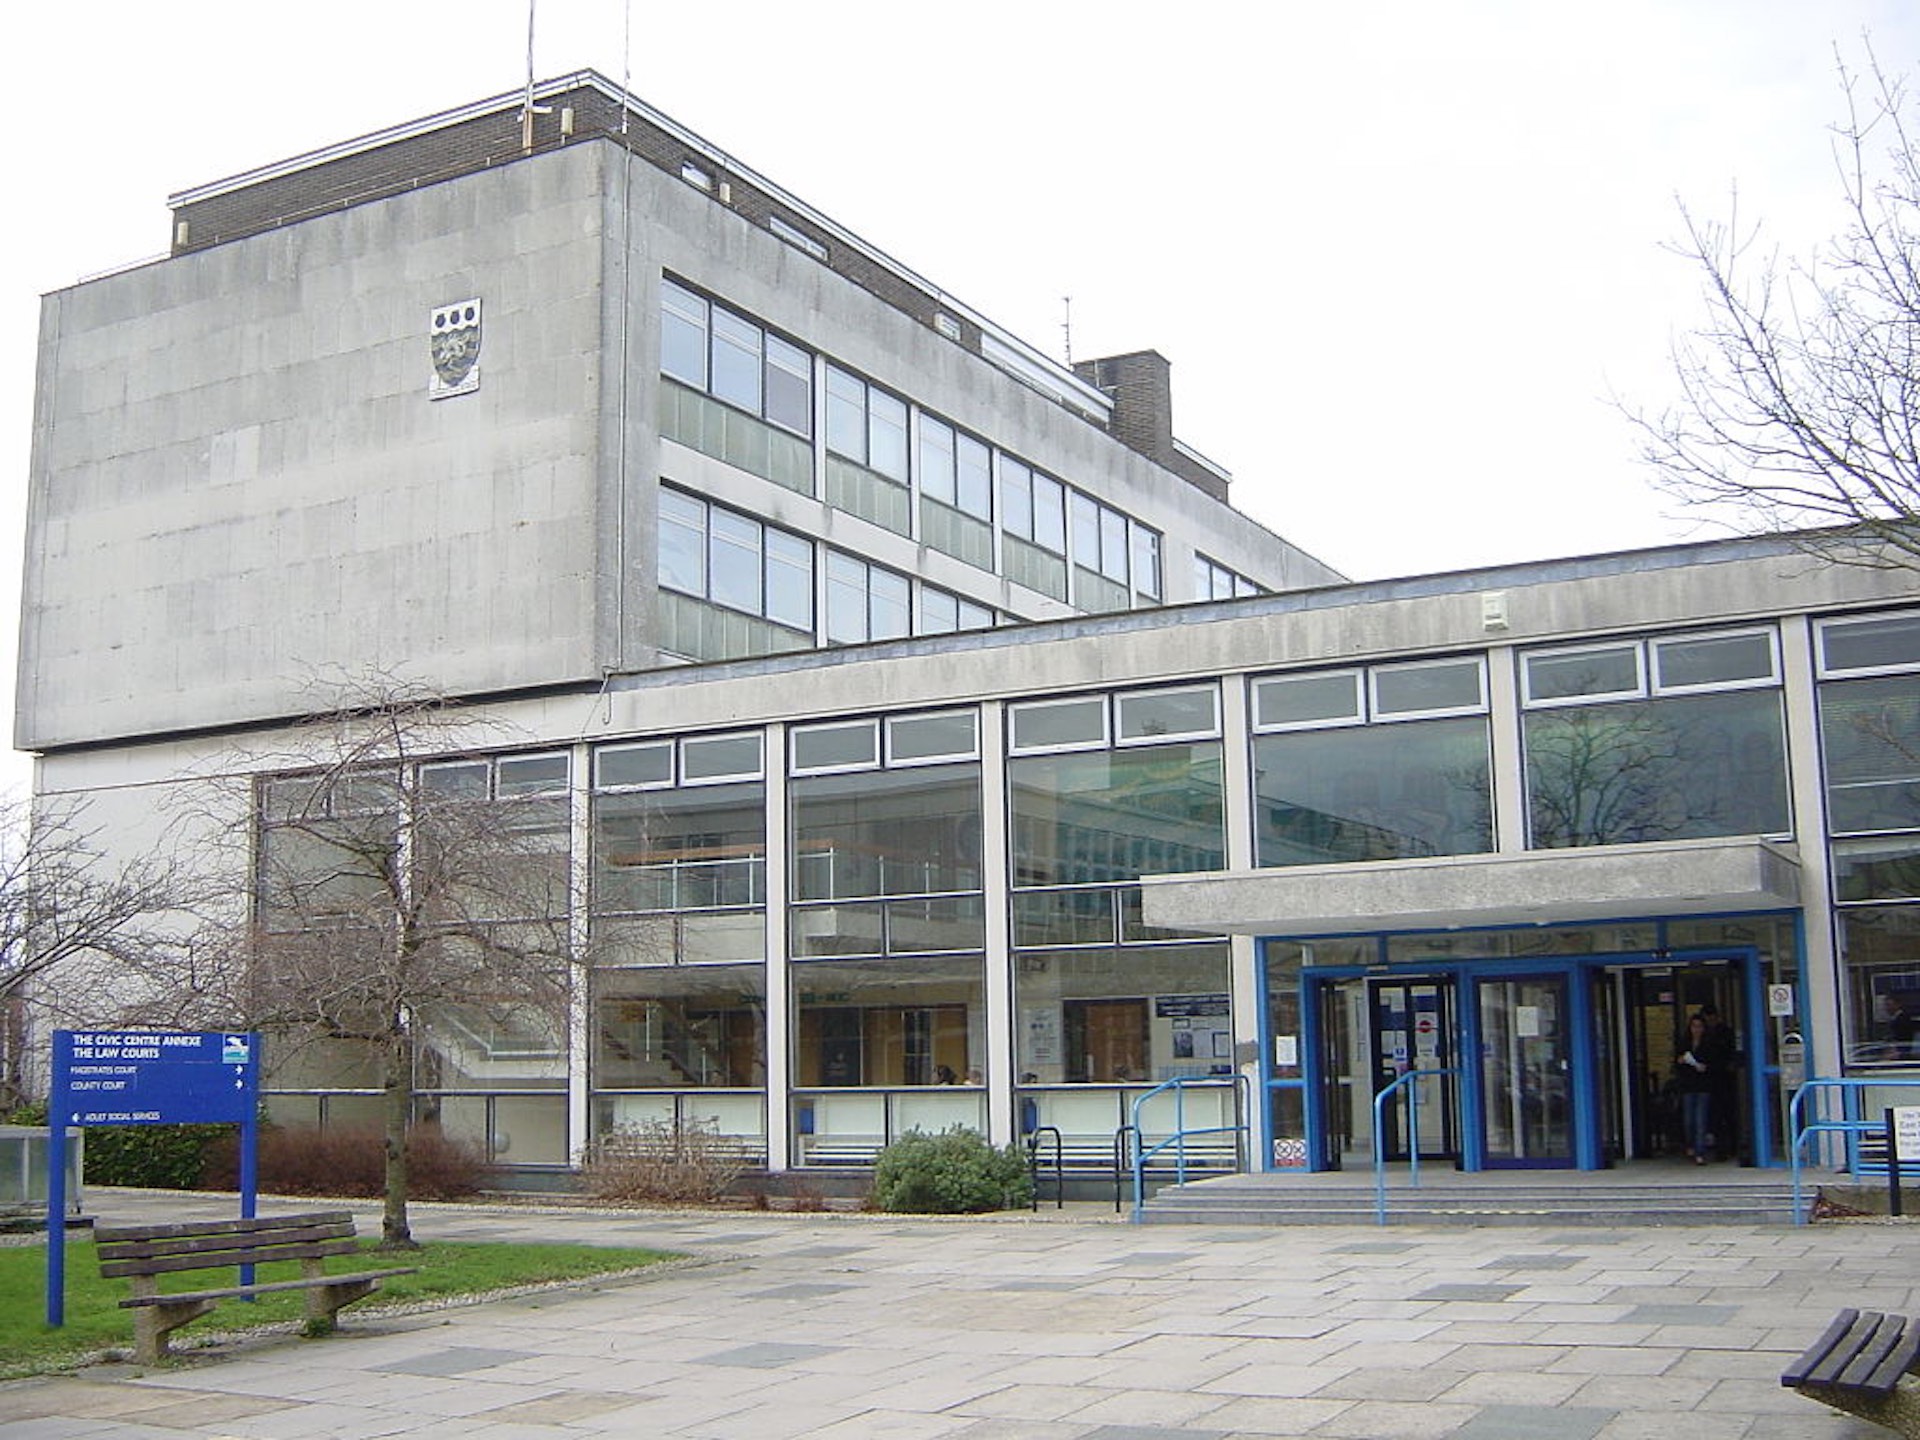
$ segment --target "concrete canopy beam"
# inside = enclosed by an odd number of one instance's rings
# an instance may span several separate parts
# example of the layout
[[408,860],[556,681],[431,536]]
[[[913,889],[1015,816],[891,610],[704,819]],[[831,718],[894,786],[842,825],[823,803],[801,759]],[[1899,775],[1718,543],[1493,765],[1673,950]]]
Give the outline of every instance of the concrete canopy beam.
[[1794,846],[1751,836],[1589,848],[1144,877],[1144,920],[1153,926],[1201,932],[1295,937],[1393,930],[1447,929],[1792,909],[1799,904],[1799,862]]

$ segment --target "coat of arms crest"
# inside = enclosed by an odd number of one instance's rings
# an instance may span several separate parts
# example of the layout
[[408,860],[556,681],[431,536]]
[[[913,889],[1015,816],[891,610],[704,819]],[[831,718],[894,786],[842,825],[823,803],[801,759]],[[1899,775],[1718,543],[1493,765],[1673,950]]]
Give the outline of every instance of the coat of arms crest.
[[478,388],[480,376],[478,363],[482,336],[480,299],[475,298],[434,309],[431,316],[429,343],[432,371],[429,387],[430,397],[436,399],[470,392]]

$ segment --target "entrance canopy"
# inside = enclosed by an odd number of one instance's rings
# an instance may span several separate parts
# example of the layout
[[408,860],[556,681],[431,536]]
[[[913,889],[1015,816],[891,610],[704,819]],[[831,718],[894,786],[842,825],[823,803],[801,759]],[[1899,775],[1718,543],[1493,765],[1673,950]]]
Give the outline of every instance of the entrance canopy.
[[1790,909],[1800,904],[1799,863],[1795,847],[1753,836],[1571,849],[1143,877],[1144,919],[1149,925],[1200,932],[1299,937],[1393,930],[1455,929]]

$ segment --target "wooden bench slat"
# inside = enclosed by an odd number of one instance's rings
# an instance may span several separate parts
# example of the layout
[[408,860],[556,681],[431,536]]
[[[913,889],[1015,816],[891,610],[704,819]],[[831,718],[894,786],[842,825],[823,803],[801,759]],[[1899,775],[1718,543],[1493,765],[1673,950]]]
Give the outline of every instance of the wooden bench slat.
[[1840,1310],[1822,1335],[1811,1345],[1781,1374],[1782,1386],[1794,1387],[1806,1383],[1817,1366],[1828,1357],[1859,1318],[1859,1312],[1853,1308]]
[[357,1240],[346,1239],[316,1244],[266,1247],[250,1246],[218,1251],[127,1259],[101,1258],[100,1273],[107,1278],[119,1278],[136,1275],[159,1275],[191,1270],[227,1268],[248,1264],[259,1265],[286,1260],[316,1259],[358,1252]]
[[1797,1389],[1810,1388],[1883,1398],[1893,1396],[1904,1376],[1920,1368],[1920,1320],[1892,1314],[1843,1308],[1821,1336],[1782,1373],[1781,1384]]
[[1905,1374],[1909,1372],[1920,1357],[1920,1321],[1904,1321],[1898,1316],[1889,1316],[1874,1347],[1879,1356],[1873,1366],[1862,1366],[1858,1359],[1843,1375],[1839,1384],[1856,1386],[1876,1394],[1892,1394]]
[[95,1241],[137,1241],[200,1235],[233,1235],[320,1224],[353,1224],[352,1212],[328,1211],[216,1221],[203,1221],[144,1226],[96,1226]]
[[231,1298],[332,1285],[347,1285],[417,1273],[420,1267],[402,1267],[388,1269],[255,1284],[250,1286],[235,1286],[191,1292],[182,1292],[130,1297],[119,1302],[121,1308],[135,1308],[223,1298]]
[[351,1226],[313,1226],[261,1235],[207,1236],[154,1241],[124,1242],[96,1242],[96,1247],[102,1255],[115,1260],[130,1260],[174,1256],[215,1255],[237,1249],[273,1249],[304,1244],[350,1242],[355,1233]]
[[1898,1377],[1897,1372],[1884,1388],[1875,1384],[1872,1378],[1899,1342],[1904,1324],[1903,1317],[1896,1315],[1881,1315],[1872,1330],[1862,1336],[1857,1351],[1828,1383],[1845,1387],[1874,1391],[1891,1388]]
[[1837,1382],[1841,1374],[1870,1343],[1884,1318],[1880,1312],[1856,1312],[1854,1321],[1839,1340],[1809,1369],[1806,1384],[1832,1384]]

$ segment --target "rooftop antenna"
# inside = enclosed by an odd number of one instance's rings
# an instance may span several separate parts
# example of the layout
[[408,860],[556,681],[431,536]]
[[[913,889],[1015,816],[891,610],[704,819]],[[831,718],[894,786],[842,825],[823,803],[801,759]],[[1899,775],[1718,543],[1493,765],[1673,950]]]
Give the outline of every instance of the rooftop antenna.
[[534,147],[534,127],[536,115],[550,113],[550,108],[535,105],[535,24],[536,0],[528,0],[527,47],[527,69],[525,93],[521,110],[521,133],[523,153],[531,153]]
[[1062,296],[1063,310],[1063,319],[1062,323],[1064,359],[1067,366],[1072,367],[1071,318],[1071,296]]

